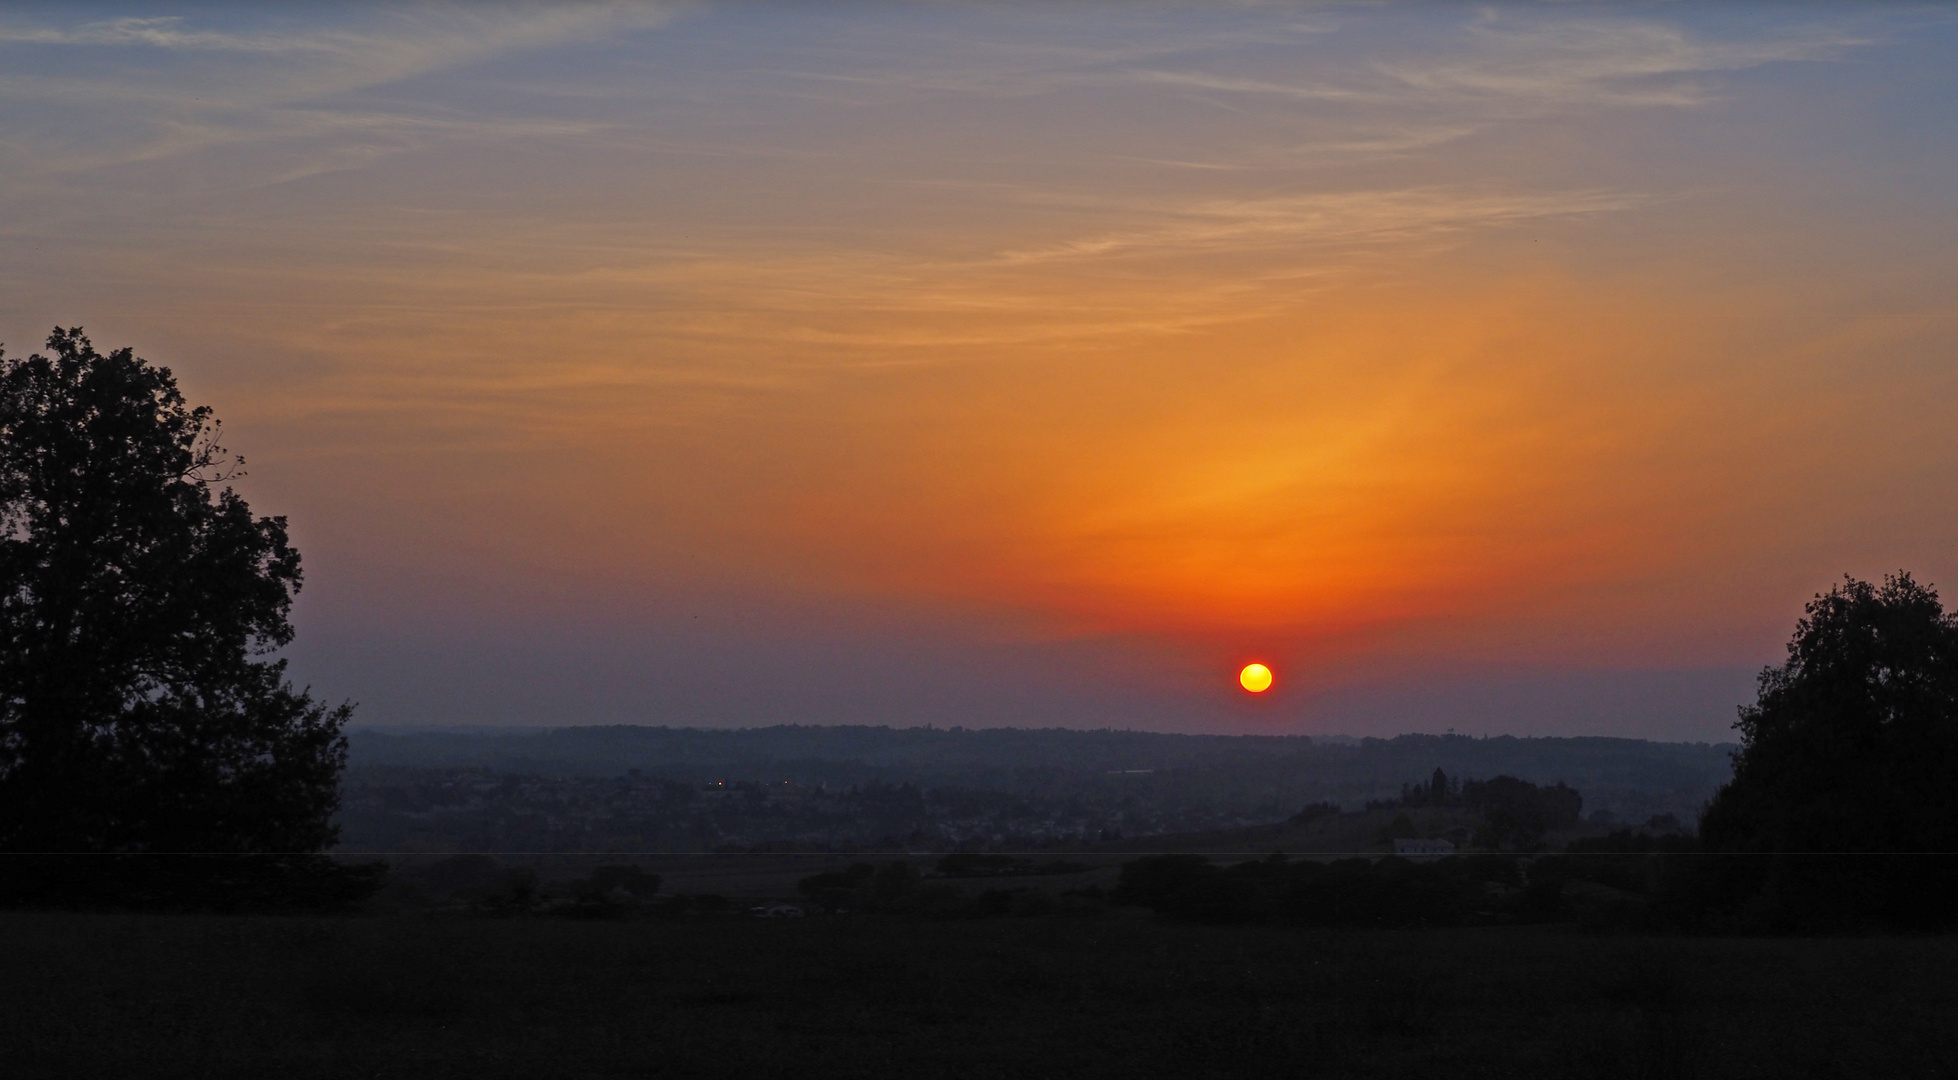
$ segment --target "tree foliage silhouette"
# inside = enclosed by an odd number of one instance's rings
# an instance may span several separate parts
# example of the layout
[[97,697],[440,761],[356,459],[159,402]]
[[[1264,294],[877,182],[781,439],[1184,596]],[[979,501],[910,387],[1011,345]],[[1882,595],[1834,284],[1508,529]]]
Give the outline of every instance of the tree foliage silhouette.
[[1724,892],[1750,894],[1769,920],[1796,928],[1876,922],[1928,925],[1952,921],[1952,890],[1958,883],[1958,769],[1958,618],[1944,610],[1935,591],[1901,572],[1876,585],[1852,578],[1810,601],[1789,645],[1786,664],[1760,674],[1758,702],[1741,710],[1734,777],[1710,802],[1700,826],[1707,850],[1737,854],[1738,860],[1720,863]]
[[1944,611],[1936,592],[1900,572],[1879,586],[1851,578],[1810,602],[1789,645],[1787,663],[1760,674],[1758,701],[1740,713],[1741,750],[1735,755],[1735,775],[1710,804],[1701,828],[1707,843],[1726,850],[1774,852],[1958,851],[1958,619]]
[[288,614],[303,577],[282,517],[256,517],[229,484],[243,462],[218,445],[219,425],[209,408],[188,406],[169,369],[151,365],[124,349],[101,355],[79,329],[56,329],[45,344],[51,355],[0,359],[0,849],[20,852],[251,853],[319,851],[330,844],[350,706],[328,708],[286,682],[284,660],[266,658],[294,637]]

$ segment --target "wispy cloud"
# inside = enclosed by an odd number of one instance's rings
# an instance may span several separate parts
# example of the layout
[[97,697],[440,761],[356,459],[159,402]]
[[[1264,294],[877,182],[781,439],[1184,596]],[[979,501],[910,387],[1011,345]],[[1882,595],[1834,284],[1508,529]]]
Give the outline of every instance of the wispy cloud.
[[1650,196],[1611,190],[1524,194],[1461,191],[1437,188],[1399,190],[1379,190],[1206,201],[1156,213],[1147,225],[1002,254],[1003,261],[1019,264],[1152,253],[1193,252],[1216,247],[1243,248],[1272,245],[1386,243],[1540,218],[1630,210],[1650,202]]
[[1421,60],[1381,63],[1376,70],[1423,95],[1510,100],[1562,105],[1692,106],[1706,99],[1708,91],[1691,77],[1785,62],[1838,60],[1853,49],[1873,42],[1866,36],[1824,26],[1778,31],[1757,39],[1711,40],[1671,24],[1606,17],[1561,17],[1544,20],[1484,18],[1469,26],[1467,55],[1438,55]]
[[[172,63],[131,66],[113,58],[13,63],[3,83],[10,98],[34,102],[45,123],[6,132],[32,174],[50,175],[160,159],[203,149],[249,142],[342,141],[344,145],[318,145],[313,165],[273,170],[272,177],[310,174],[350,161],[371,161],[392,146],[422,145],[431,137],[533,136],[539,124],[524,119],[459,116],[444,110],[349,102],[349,95],[516,52],[593,40],[612,33],[658,27],[675,16],[678,4],[439,5],[341,10],[329,24],[293,28],[258,11],[230,12],[214,26],[182,17],[138,18],[32,25],[15,18],[0,23],[0,49],[129,50],[183,54]],[[78,148],[68,129],[87,126],[86,146]]]
[[29,27],[0,25],[0,44],[95,46],[147,46],[155,48],[253,52],[332,51],[333,44],[316,36],[277,34],[242,34],[187,29],[181,16],[145,18],[128,18],[84,23],[70,27]]
[[1383,101],[1383,95],[1354,86],[1323,83],[1312,85],[1297,85],[1267,80],[1240,78],[1200,72],[1139,69],[1128,74],[1136,82],[1200,90],[1275,96],[1306,101]]
[[276,26],[221,29],[199,26],[184,16],[132,17],[59,25],[0,22],[0,45],[128,47],[244,54],[306,54],[330,56],[379,69],[425,70],[451,59],[531,45],[577,39],[611,27],[657,25],[673,17],[678,3],[566,3],[556,4],[433,5],[353,12],[368,18],[338,27],[291,30]]

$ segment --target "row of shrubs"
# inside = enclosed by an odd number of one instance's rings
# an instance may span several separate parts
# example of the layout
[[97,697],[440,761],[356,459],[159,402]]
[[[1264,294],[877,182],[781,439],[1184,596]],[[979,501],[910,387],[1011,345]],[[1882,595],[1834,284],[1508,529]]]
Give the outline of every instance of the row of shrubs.
[[1596,850],[1530,857],[1470,855],[1417,863],[1395,857],[1295,863],[1279,856],[1222,868],[1197,855],[1157,855],[1125,864],[1112,899],[1184,920],[1218,924],[1285,923],[1304,925],[1394,927],[1573,921],[1599,931],[1719,933],[1804,933],[1872,930],[1939,930],[1958,925],[1958,855],[1852,854],[1754,855],[1698,852],[1687,837],[1635,838],[1628,835],[1617,846],[1632,850]]
[[377,906],[399,910],[447,910],[496,915],[546,914],[576,918],[606,918],[626,916],[669,917],[730,912],[735,908],[729,898],[714,894],[659,895],[663,878],[634,865],[601,865],[582,878],[546,882],[529,868],[505,867],[486,855],[463,855],[399,872],[379,893]]
[[927,876],[911,863],[861,864],[804,878],[800,889],[808,901],[827,910],[951,917],[1096,912],[1110,905],[1137,906],[1176,920],[1223,925],[1295,925],[1381,928],[1571,922],[1599,932],[1777,933],[1945,929],[1958,923],[1958,856],[1817,854],[1757,856],[1699,851],[1691,837],[1642,835],[1628,831],[1588,841],[1567,854],[1528,856],[1474,854],[1419,862],[1395,857],[1296,862],[1281,855],[1224,866],[1190,853],[1150,856],[1124,863],[1116,886],[1105,894],[1094,886],[1054,892],[1021,886],[984,888],[975,893],[943,875]]
[[[1881,929],[1936,930],[1958,923],[1958,855],[1750,855],[1702,852],[1691,837],[1624,833],[1585,841],[1558,855],[1470,854],[1430,860],[1352,858],[1325,862],[1271,857],[1222,867],[1199,855],[1152,855],[1124,863],[1114,889],[1042,887],[1037,879],[1087,869],[1079,864],[988,855],[947,855],[928,871],[915,862],[862,863],[809,876],[798,884],[806,906],[825,911],[958,918],[1016,915],[1092,915],[1114,905],[1144,908],[1173,919],[1212,924],[1395,927],[1574,922],[1599,932],[1780,933]],[[581,879],[541,884],[532,871],[502,867],[479,855],[404,872],[383,893],[410,907],[449,907],[494,914],[551,914],[573,917],[673,917],[740,913],[730,901],[717,895],[658,895],[661,879],[634,866],[600,867]]]
[[[1032,862],[1004,856],[947,856],[929,875],[912,862],[864,863],[803,878],[799,889],[808,904],[821,910],[954,917],[1097,913],[1112,905],[1137,906],[1176,920],[1205,923],[1377,927],[1441,926],[1576,921],[1598,930],[1694,932],[1833,932],[1875,929],[1938,930],[1958,925],[1958,854],[1747,854],[1702,852],[1691,838],[1624,833],[1584,842],[1567,854],[1528,856],[1477,854],[1417,862],[1399,858],[1292,861],[1280,855],[1223,867],[1199,855],[1153,855],[1125,863],[1114,888],[1043,889],[1032,879],[1086,869],[1078,864]],[[739,913],[732,901],[718,895],[660,895],[661,877],[633,866],[603,866],[576,880],[544,882],[531,870],[504,866],[487,856],[462,856],[390,873],[386,864],[349,865],[317,857],[15,857],[0,877],[0,906],[32,907],[262,911],[366,908],[578,917],[674,917]]]
[[799,889],[807,902],[826,911],[956,917],[1015,914],[1092,913],[1112,905],[1144,907],[1175,919],[1214,924],[1280,923],[1382,927],[1552,921],[1570,915],[1562,890],[1567,874],[1548,872],[1546,859],[1529,866],[1512,856],[1476,855],[1420,863],[1398,858],[1354,858],[1327,863],[1289,860],[1282,855],[1225,867],[1198,855],[1157,855],[1124,863],[1117,886],[1110,892],[1091,886],[1057,892],[990,882],[976,893],[955,877],[924,874],[911,862],[864,863],[803,878]]

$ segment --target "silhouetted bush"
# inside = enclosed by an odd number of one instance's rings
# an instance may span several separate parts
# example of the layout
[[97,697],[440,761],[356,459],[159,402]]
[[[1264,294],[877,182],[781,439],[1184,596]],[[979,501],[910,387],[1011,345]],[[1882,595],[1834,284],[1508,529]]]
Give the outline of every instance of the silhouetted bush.
[[896,860],[881,866],[865,863],[854,864],[844,870],[827,872],[802,879],[797,888],[806,898],[828,910],[891,911],[903,908],[916,891],[922,876],[907,862]]
[[1419,836],[1419,831],[1407,814],[1401,813],[1380,829],[1377,835],[1377,839],[1384,842],[1399,839],[1413,838]]
[[1621,829],[1601,837],[1580,838],[1567,844],[1567,850],[1573,853],[1651,854],[1658,853],[1679,853],[1700,850],[1695,838],[1676,833],[1654,834]]
[[1541,885],[1526,899],[1514,886],[1522,881],[1513,861],[1496,857],[1450,858],[1424,864],[1396,858],[1292,862],[1279,855],[1222,869],[1199,855],[1162,855],[1125,863],[1112,897],[1117,903],[1146,907],[1177,919],[1213,923],[1281,922],[1331,926],[1384,926],[1442,925],[1526,914],[1539,917],[1552,909],[1546,898],[1555,891],[1554,885]]
[[571,882],[566,888],[578,900],[590,902],[641,902],[651,900],[657,893],[662,880],[660,875],[648,873],[642,867],[628,866],[601,866],[594,869],[588,877]]
[[1024,868],[1031,865],[1029,860],[1007,855],[963,852],[949,855],[939,860],[935,868],[940,875],[948,877],[987,877],[1020,872],[1024,872]]
[[798,882],[798,891],[807,899],[830,911],[834,911],[855,899],[876,873],[876,867],[868,863],[858,863],[840,871],[829,871],[804,878]]
[[1288,825],[1301,826],[1323,818],[1336,816],[1343,812],[1338,804],[1327,802],[1318,802],[1306,806],[1287,820]]
[[559,913],[578,918],[616,918],[643,909],[654,900],[662,879],[659,875],[647,873],[642,867],[610,865],[595,868],[588,877],[572,881],[560,887],[571,898],[572,906]]
[[974,878],[1036,876],[1077,873],[1090,868],[1084,864],[1053,860],[1037,863],[1030,859],[1000,854],[956,853],[941,858],[935,867],[940,876],[952,878]]
[[1486,781],[1468,780],[1461,785],[1462,802],[1482,812],[1482,822],[1477,831],[1477,841],[1487,847],[1526,850],[1538,846],[1547,830],[1574,825],[1582,812],[1582,796],[1562,782],[1546,787],[1508,776],[1498,776]]

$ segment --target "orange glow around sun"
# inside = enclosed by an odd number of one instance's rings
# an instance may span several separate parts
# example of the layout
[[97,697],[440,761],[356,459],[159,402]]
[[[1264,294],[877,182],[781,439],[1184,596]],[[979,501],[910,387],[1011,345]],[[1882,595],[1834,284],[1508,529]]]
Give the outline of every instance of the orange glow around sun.
[[1254,694],[1263,693],[1272,685],[1273,677],[1271,670],[1263,663],[1251,663],[1242,668],[1239,674],[1239,683],[1247,691]]

